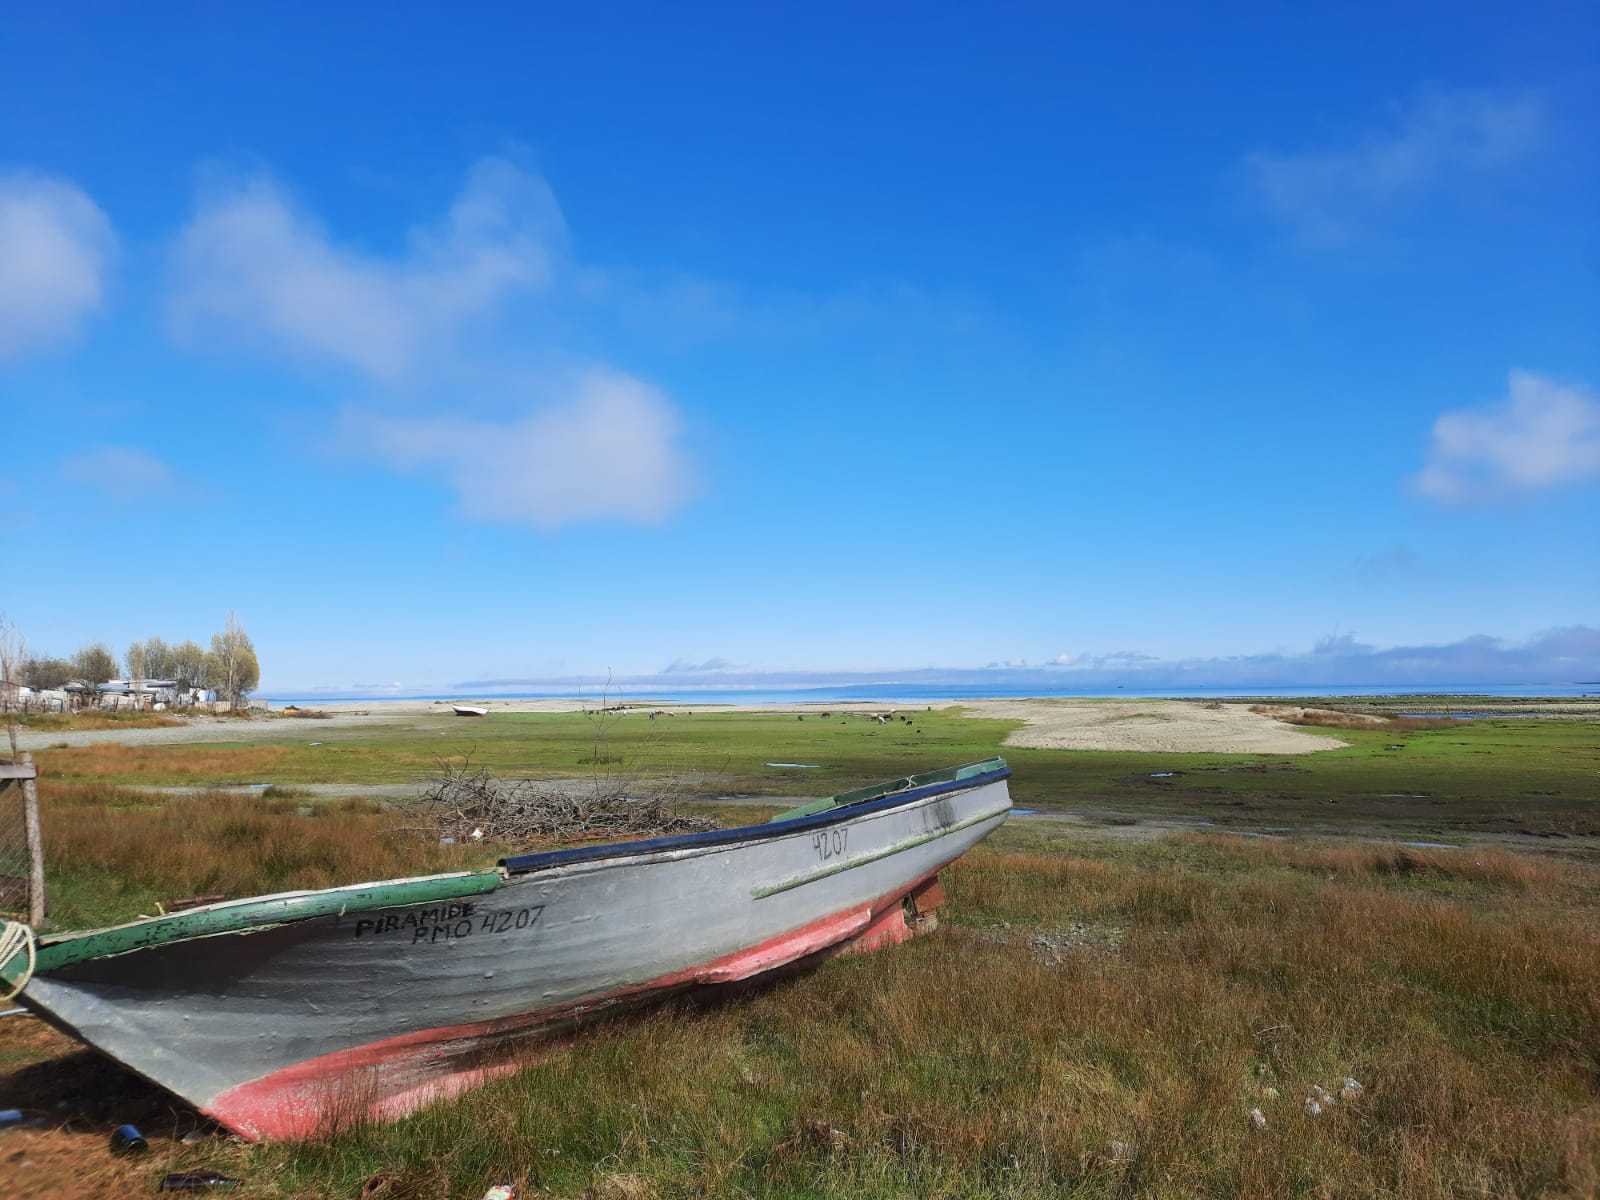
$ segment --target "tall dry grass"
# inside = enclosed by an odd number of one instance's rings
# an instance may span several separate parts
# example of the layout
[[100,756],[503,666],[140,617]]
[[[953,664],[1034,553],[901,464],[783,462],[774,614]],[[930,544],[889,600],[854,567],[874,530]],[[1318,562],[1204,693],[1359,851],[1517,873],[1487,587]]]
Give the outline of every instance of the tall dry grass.
[[1377,730],[1397,733],[1458,727],[1469,723],[1456,718],[1440,717],[1383,716],[1371,714],[1353,713],[1332,709],[1286,705],[1271,705],[1259,704],[1251,706],[1250,711],[1293,725],[1338,728],[1357,730]]
[[99,743],[93,745],[52,750],[40,753],[41,774],[84,780],[100,780],[140,778],[183,783],[206,784],[216,780],[247,779],[266,774],[295,751],[293,747],[273,745],[125,745],[117,743]]
[[[935,937],[862,959],[844,960],[741,999],[706,1006],[688,1003],[592,1032],[516,1077],[392,1127],[284,1153],[285,1175],[307,1194],[348,1194],[361,1171],[381,1162],[396,1195],[459,1195],[508,1178],[570,1196],[620,1174],[660,1196],[1405,1196],[1592,1196],[1600,1185],[1600,921],[1571,902],[1593,879],[1497,859],[1483,874],[1511,903],[1488,905],[1407,888],[1380,850],[1342,853],[1212,841],[1185,848],[1191,863],[984,847],[947,872],[948,925]],[[1116,927],[1117,941],[1084,939],[1052,958],[1035,952],[1041,935],[1085,927]],[[1363,1095],[1310,1116],[1303,1104],[1314,1085],[1336,1091],[1346,1075],[1362,1082]],[[1268,1127],[1253,1129],[1248,1113],[1259,1106]]]
[[204,786],[220,779],[244,781],[259,778],[295,752],[291,746],[123,746],[117,742],[100,742],[91,746],[65,747],[35,755],[40,761],[40,775],[86,782],[132,779]]
[[1311,845],[1290,840],[1247,839],[1225,835],[1181,835],[1176,841],[1203,849],[1207,854],[1246,870],[1274,866],[1320,875],[1359,879],[1365,877],[1389,877],[1441,881],[1460,881],[1509,889],[1520,892],[1535,891],[1548,898],[1564,889],[1593,884],[1594,873],[1564,861],[1485,846],[1468,846],[1452,849],[1378,843],[1349,845]]
[[92,889],[84,901],[107,902],[99,883],[115,880],[118,894],[137,908],[156,900],[215,893],[235,897],[284,890],[314,888],[455,869],[493,856],[482,847],[445,846],[399,828],[405,823],[373,802],[355,799],[312,805],[293,798],[273,798],[221,793],[166,798],[106,785],[67,785],[42,780],[40,789],[48,882],[65,897],[51,908],[59,916],[99,923],[134,915],[126,910],[92,913],[73,903],[75,890]]
[[[946,871],[945,927],[932,937],[864,958],[842,959],[750,993],[692,1000],[590,1030],[542,1055],[517,1075],[388,1127],[356,1122],[323,1144],[253,1149],[239,1167],[266,1196],[478,1197],[493,1182],[573,1197],[642,1180],[648,1196],[1304,1197],[1594,1196],[1600,1189],[1600,870],[1500,852],[1325,846],[1205,836],[1141,847],[1008,830]],[[107,786],[45,788],[52,863],[133,880],[164,895],[306,886],[461,866],[463,850],[388,837],[393,815],[361,802],[315,808],[296,801],[212,796],[160,801]],[[1364,1092],[1311,1117],[1303,1102],[1315,1085],[1334,1091],[1350,1075]]]
[[90,710],[77,712],[27,712],[16,715],[19,724],[34,731],[84,731],[178,726],[184,723],[181,719],[168,713],[148,711],[115,711]]

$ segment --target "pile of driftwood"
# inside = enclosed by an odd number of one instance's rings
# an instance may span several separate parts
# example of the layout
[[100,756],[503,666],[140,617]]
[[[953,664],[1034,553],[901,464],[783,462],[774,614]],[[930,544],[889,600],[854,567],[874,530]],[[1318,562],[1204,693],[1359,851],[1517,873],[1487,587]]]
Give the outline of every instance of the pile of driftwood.
[[485,768],[465,763],[447,763],[419,798],[430,825],[439,835],[462,842],[481,840],[505,843],[568,841],[600,838],[621,839],[714,829],[713,821],[680,813],[669,797],[659,794],[640,795],[617,780],[500,780]]

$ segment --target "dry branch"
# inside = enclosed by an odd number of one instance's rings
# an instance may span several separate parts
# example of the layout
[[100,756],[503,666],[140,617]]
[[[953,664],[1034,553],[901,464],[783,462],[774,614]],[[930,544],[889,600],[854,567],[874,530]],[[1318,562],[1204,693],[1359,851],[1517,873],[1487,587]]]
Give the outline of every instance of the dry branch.
[[714,822],[680,813],[670,796],[658,794],[637,795],[617,784],[595,786],[581,780],[564,787],[560,781],[501,780],[484,767],[473,767],[469,760],[441,763],[441,772],[422,793],[420,806],[439,836],[507,843],[638,837],[713,829]]

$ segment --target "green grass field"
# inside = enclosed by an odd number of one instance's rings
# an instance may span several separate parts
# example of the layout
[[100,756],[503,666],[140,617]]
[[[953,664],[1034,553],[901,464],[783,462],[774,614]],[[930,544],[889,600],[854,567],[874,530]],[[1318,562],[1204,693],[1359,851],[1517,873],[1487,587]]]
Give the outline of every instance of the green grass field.
[[[496,714],[478,721],[428,717],[392,724],[320,732],[317,722],[297,723],[278,741],[50,750],[37,756],[49,778],[80,781],[217,786],[253,783],[401,783],[424,779],[446,758],[464,758],[511,776],[575,775],[628,769],[677,780],[699,794],[821,795],[894,776],[1003,754],[1016,770],[1012,788],[1019,803],[1106,816],[1184,815],[1251,830],[1279,826],[1442,834],[1459,830],[1546,835],[1600,835],[1600,727],[1593,721],[1481,720],[1429,731],[1331,730],[1350,746],[1306,755],[1153,754],[1025,749],[1002,744],[1017,722],[968,718],[948,710],[909,713],[911,721],[881,725],[858,716],[683,715],[653,720],[636,712],[611,723],[596,758],[593,718],[580,714]],[[815,771],[771,768],[769,762],[817,763]]]
[[[48,1127],[7,1133],[6,1193],[42,1198],[147,1193],[165,1171],[214,1167],[246,1181],[233,1196],[478,1199],[492,1183],[515,1184],[519,1196],[662,1200],[692,1197],[1341,1197],[1592,1196],[1600,1194],[1600,866],[1584,835],[1600,833],[1600,724],[1491,720],[1427,730],[1338,730],[1350,747],[1306,756],[1144,755],[1002,748],[1010,723],[917,713],[911,725],[737,714],[622,719],[602,742],[600,770],[639,767],[689,780],[701,794],[816,793],[1001,752],[1012,762],[1018,802],[1098,817],[1103,829],[1018,818],[948,871],[941,930],[913,943],[716,999],[687,1000],[587,1030],[534,1056],[518,1074],[389,1126],[357,1126],[297,1148],[179,1140],[198,1120],[166,1095],[30,1020],[0,1021],[0,1105],[43,1115]],[[491,860],[504,846],[447,847],[410,827],[403,803],[314,798],[294,784],[401,782],[428,774],[438,756],[467,754],[508,774],[580,774],[596,767],[593,727],[582,715],[504,716],[468,723],[434,719],[260,743],[45,751],[40,757],[54,919],[64,926],[117,920],[194,893],[240,895],[449,868]],[[1372,837],[1521,830],[1553,835],[1519,840],[1551,853],[1410,849]],[[1204,816],[1226,829],[1294,828],[1309,836],[1273,840],[1206,833],[1128,840],[1124,823]],[[161,795],[125,784],[277,781],[271,795]],[[113,1158],[104,1149],[109,1129],[131,1119],[152,1139],[147,1158]],[[1311,1116],[1304,1103],[1318,1086],[1336,1094],[1348,1076],[1362,1091]],[[725,823],[759,819],[771,809],[707,805]],[[816,771],[766,769],[766,761],[820,762]]]

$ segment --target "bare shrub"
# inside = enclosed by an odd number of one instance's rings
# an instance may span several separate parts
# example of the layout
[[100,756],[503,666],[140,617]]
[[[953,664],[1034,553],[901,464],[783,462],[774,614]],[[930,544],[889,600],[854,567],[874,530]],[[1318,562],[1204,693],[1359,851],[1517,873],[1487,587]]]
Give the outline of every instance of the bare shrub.
[[679,810],[683,789],[681,776],[659,763],[663,735],[657,731],[638,748],[624,752],[624,742],[613,737],[618,723],[629,716],[627,707],[608,703],[609,684],[598,705],[583,709],[590,726],[588,752],[579,760],[590,768],[588,777],[574,780],[504,780],[471,763],[470,756],[439,762],[440,774],[425,788],[420,801],[430,824],[441,836],[515,844],[613,838],[623,839],[712,829],[717,823],[702,817],[686,815]]
[[441,762],[440,773],[424,791],[420,801],[431,825],[443,836],[512,844],[612,837],[630,838],[715,828],[715,822],[679,812],[670,793],[634,794],[615,779],[596,787],[588,781],[501,780],[484,767],[473,767],[469,759]]

